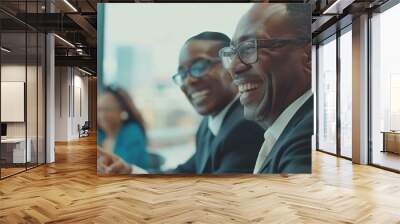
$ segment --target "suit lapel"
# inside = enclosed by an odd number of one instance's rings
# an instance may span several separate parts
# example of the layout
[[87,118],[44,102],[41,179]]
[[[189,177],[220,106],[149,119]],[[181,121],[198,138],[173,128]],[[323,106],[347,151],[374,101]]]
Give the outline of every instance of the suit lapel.
[[200,161],[200,168],[199,172],[202,173],[203,173],[212,152],[211,150],[212,148],[213,142],[215,142],[215,139],[213,135],[209,129],[208,130],[208,126],[205,130],[202,144],[204,144],[203,147],[203,151],[200,156],[201,156]]
[[219,145],[225,140],[227,135],[229,134],[232,129],[232,127],[237,121],[238,123],[238,116],[236,116],[236,114],[240,108],[240,103],[238,99],[232,104],[232,105],[227,112],[224,118],[220,128],[219,133],[215,137],[211,145],[210,152],[210,153],[215,154],[219,148]]
[[215,155],[220,147],[219,146],[223,141],[228,133],[229,133],[231,129],[230,125],[238,121],[231,120],[238,117],[233,115],[235,115],[238,109],[240,109],[240,104],[239,100],[236,100],[229,109],[224,118],[220,128],[219,133],[215,137],[211,132],[208,127],[208,118],[207,120],[205,129],[204,134],[204,148],[203,152],[201,156],[200,165],[200,173],[203,173],[207,165],[208,160],[209,160],[212,165],[215,161],[210,160],[215,160]]
[[275,151],[276,145],[277,147],[277,141],[271,150],[267,157],[264,161],[259,171],[258,172],[258,173],[262,173],[268,166],[269,168],[269,164],[270,164],[273,157],[272,155]]
[[274,155],[278,152],[277,149],[281,148],[282,143],[286,141],[285,140],[287,135],[293,127],[301,121],[305,113],[307,113],[309,109],[313,107],[313,96],[312,96],[304,103],[290,120],[287,126],[286,126],[284,130],[275,143],[269,154],[261,167],[262,167],[259,172],[260,173],[261,173],[271,166],[272,159],[277,157]]

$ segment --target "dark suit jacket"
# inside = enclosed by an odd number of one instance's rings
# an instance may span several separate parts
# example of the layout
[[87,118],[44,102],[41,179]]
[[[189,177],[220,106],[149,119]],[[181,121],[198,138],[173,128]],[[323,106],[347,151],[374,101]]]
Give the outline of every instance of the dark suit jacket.
[[312,158],[311,151],[311,140],[313,132],[313,97],[310,97],[299,109],[292,118],[276,142],[260,170],[260,173],[311,173],[311,162]]
[[[243,116],[243,107],[237,99],[229,109],[225,116],[220,129],[218,135],[214,137],[208,128],[208,118],[204,118],[201,123],[196,135],[196,149],[195,153],[189,160],[172,171],[174,173],[203,174],[212,173],[218,174],[225,173],[252,173],[255,165],[259,150],[264,140],[263,134],[264,130],[257,124],[251,121],[245,120]],[[208,145],[208,138],[213,138],[210,145]]]

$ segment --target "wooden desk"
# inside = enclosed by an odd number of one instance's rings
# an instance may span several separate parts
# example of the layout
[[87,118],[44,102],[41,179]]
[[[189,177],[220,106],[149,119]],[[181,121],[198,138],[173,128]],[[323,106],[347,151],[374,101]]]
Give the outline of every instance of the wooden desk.
[[397,132],[388,131],[390,132],[380,132],[383,133],[383,152],[391,152],[393,153],[400,154],[400,131],[395,131]]

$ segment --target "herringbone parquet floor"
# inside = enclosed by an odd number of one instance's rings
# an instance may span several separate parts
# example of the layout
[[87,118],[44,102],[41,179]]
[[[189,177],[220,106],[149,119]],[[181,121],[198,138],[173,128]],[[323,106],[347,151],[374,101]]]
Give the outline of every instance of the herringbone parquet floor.
[[336,158],[316,151],[313,156],[313,175],[295,175],[287,177],[277,175],[271,176],[251,176],[247,175],[216,177],[176,177],[166,176],[148,177],[97,177],[96,172],[96,160],[95,137],[63,145],[57,145],[57,163],[40,167],[7,179],[0,181],[0,223],[173,223],[328,223],[368,223],[375,224],[400,223],[400,175],[368,166],[352,165],[350,161]]

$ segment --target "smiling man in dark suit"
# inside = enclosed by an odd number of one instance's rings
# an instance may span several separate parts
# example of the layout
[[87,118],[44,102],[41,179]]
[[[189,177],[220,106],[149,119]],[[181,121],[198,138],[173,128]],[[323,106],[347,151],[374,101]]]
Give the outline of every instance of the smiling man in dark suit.
[[264,3],[256,4],[242,17],[237,26],[230,46],[221,49],[219,53],[224,65],[231,73],[235,83],[239,88],[241,102],[244,106],[245,117],[258,123],[266,129],[264,136],[265,140],[260,150],[253,173],[311,173],[311,137],[313,133],[313,99],[311,89],[311,11],[308,4],[300,4],[290,3],[286,4]]
[[199,114],[204,116],[196,135],[196,149],[195,154],[185,163],[180,165],[171,172],[175,173],[195,173],[199,174],[210,173],[251,173],[253,169],[258,153],[260,147],[263,141],[263,129],[255,123],[244,119],[243,112],[243,107],[239,101],[237,88],[232,81],[232,78],[222,65],[217,53],[221,48],[229,45],[230,40],[226,35],[216,32],[204,32],[188,39],[180,51],[178,73],[172,77],[174,81],[180,87],[194,108]]

